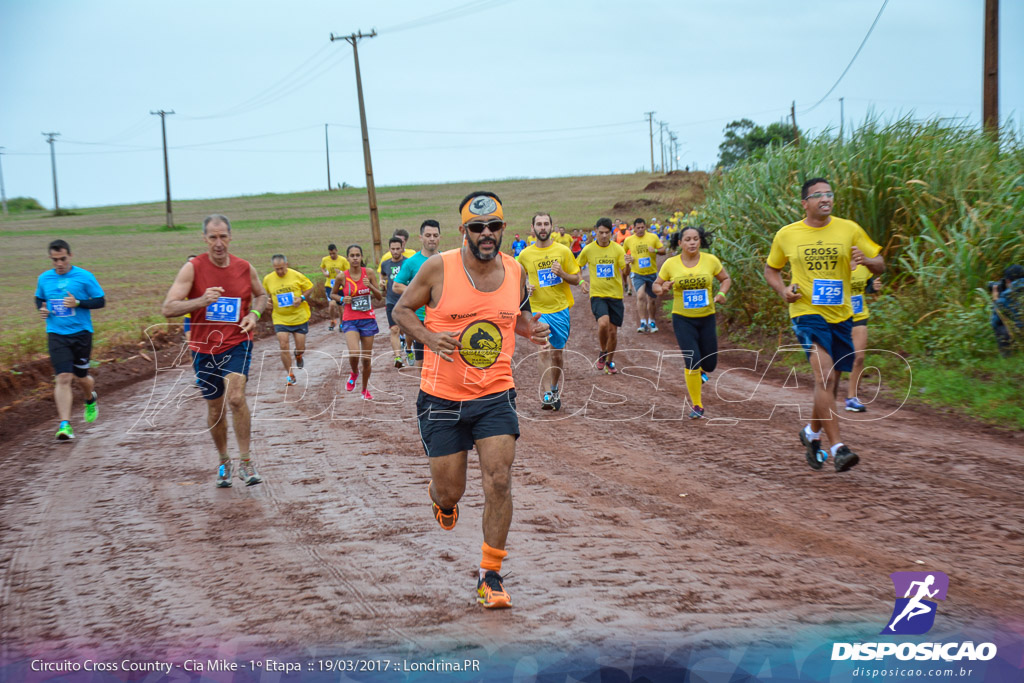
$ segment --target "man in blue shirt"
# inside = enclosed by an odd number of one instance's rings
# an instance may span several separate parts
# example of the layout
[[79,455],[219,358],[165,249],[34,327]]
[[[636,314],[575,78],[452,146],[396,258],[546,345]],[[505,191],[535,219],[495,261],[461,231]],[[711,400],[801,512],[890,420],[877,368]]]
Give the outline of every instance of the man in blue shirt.
[[[398,273],[394,278],[393,292],[401,296],[427,259],[438,253],[438,249],[440,238],[440,229],[438,221],[431,219],[427,219],[420,225],[420,231],[422,250],[404,261]],[[414,341],[413,350],[417,366],[422,367],[424,348],[422,342]],[[421,307],[415,311],[421,322],[425,320],[425,307]]]
[[47,246],[53,268],[39,275],[35,295],[35,304],[40,316],[46,323],[49,353],[56,377],[54,397],[60,423],[56,438],[62,441],[74,439],[74,434],[70,422],[70,414],[73,400],[72,377],[77,378],[77,382],[87,398],[84,411],[84,420],[88,423],[94,422],[98,416],[97,395],[94,389],[94,381],[89,373],[93,328],[91,318],[91,310],[105,307],[105,295],[96,279],[90,272],[71,264],[72,255],[68,243],[63,240],[55,240]]
[[528,246],[526,241],[522,239],[519,234],[515,234],[515,239],[512,243],[512,253],[513,257],[518,257],[519,254]]

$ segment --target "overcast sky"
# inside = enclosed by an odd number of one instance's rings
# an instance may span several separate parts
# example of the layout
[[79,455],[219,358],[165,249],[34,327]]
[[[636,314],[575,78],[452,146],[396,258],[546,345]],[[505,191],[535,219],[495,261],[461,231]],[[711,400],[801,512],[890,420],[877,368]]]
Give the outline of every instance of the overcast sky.
[[[553,0],[333,1],[264,2],[260,0],[0,0],[0,142],[6,195],[35,197],[49,208],[53,203],[49,148],[40,132],[56,132],[58,186],[62,208],[162,200],[165,194],[159,120],[150,110],[174,110],[167,119],[172,195],[179,199],[322,189],[327,186],[324,124],[329,122],[331,182],[365,185],[352,47],[328,36],[376,28],[379,35],[358,44],[376,184],[380,185],[629,172],[651,168],[647,110],[679,137],[680,166],[712,166],[724,127],[731,120],[748,117],[763,125],[786,117],[794,99],[801,129],[839,128],[841,96],[848,126],[873,109],[882,116],[959,117],[976,126],[981,118],[984,0],[890,0],[863,49],[837,88],[816,107],[850,62],[882,7],[882,0],[837,0],[815,3],[784,0],[566,1]],[[1024,1],[1001,0],[1000,115],[1019,129],[1024,104]],[[661,166],[661,153],[655,125],[655,164]]]

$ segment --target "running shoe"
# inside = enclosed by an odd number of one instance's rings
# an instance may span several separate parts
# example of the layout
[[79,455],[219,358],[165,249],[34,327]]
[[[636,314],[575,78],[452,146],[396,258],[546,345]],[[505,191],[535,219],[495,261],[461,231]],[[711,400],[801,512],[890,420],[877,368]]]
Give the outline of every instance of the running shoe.
[[646,322],[642,322],[644,323],[641,323],[637,330],[638,333],[645,333],[648,331],[648,327]]
[[296,364],[297,368],[302,369],[304,368],[304,363],[303,354],[296,354],[295,359],[296,357]]
[[218,467],[218,473],[216,483],[217,488],[227,488],[232,486],[232,464],[230,460],[221,463]]
[[658,330],[656,323],[652,320],[649,325],[648,331],[651,333],[656,333]]
[[614,361],[610,361],[606,364],[605,373],[613,375],[618,374],[618,371]]
[[362,395],[363,400],[367,400],[368,401],[373,400],[373,398],[371,394],[368,390],[363,390],[361,395]]
[[287,385],[295,385],[296,383],[296,378],[291,374],[287,375],[285,380]]
[[250,460],[243,460],[239,462],[238,477],[248,486],[252,486],[260,483],[263,481],[261,476],[256,471],[254,466]]
[[69,421],[62,421],[54,437],[59,441],[65,441],[75,439],[74,433]]
[[845,444],[840,446],[835,455],[834,461],[836,472],[842,472],[847,471],[859,463],[859,456],[852,452]]
[[704,408],[697,406],[693,406],[689,415],[689,419],[700,419],[704,417]]
[[396,368],[401,368],[404,364],[402,356],[396,356],[395,359],[394,363]]
[[702,384],[706,383],[710,380],[709,379],[708,375],[704,372],[702,370],[701,374],[701,378]]
[[415,351],[411,349],[407,351],[407,363],[408,367],[415,367],[416,363]]
[[358,372],[352,372],[349,377],[346,383],[346,391],[350,392],[354,390],[358,376]]
[[504,588],[503,583],[503,577],[497,572],[489,569],[485,574],[483,578],[478,581],[477,594],[478,596],[477,601],[485,608],[506,608],[512,606],[511,598]]
[[596,362],[596,367],[598,371],[604,370],[606,363],[605,365],[604,355],[600,355]]
[[399,336],[400,346],[405,346],[405,334],[400,332],[400,338]]
[[[431,498],[432,513],[441,528],[447,531],[453,530],[459,518],[459,508],[457,503],[451,510],[446,512],[442,509]],[[428,499],[430,496],[430,484],[428,484]]]
[[809,440],[805,429],[801,427],[800,434],[800,441],[805,446],[807,462],[812,469],[820,470],[828,457],[828,451],[821,448],[820,440]]
[[94,391],[89,402],[86,402],[84,408],[84,421],[87,423],[95,422],[98,416],[98,405],[96,392]]
[[847,398],[845,401],[845,410],[852,412],[866,412],[866,407],[855,397],[853,398]]
[[334,330],[335,326],[335,325],[332,321],[329,325],[328,331],[330,332]]
[[554,406],[557,399],[556,393],[552,391],[547,391],[544,395],[542,399],[542,410],[554,410]]

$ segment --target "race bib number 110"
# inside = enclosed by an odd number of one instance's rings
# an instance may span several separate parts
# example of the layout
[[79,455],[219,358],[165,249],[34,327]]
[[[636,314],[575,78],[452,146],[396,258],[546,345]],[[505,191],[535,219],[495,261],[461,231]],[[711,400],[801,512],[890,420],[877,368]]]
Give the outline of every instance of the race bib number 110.
[[210,304],[205,308],[207,322],[224,322],[237,323],[240,318],[241,301],[239,297],[222,297]]

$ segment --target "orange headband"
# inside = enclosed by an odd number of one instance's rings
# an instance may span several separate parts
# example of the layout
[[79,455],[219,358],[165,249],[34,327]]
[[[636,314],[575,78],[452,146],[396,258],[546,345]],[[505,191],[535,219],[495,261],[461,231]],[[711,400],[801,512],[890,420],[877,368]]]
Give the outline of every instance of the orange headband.
[[464,225],[474,219],[485,219],[489,217],[495,217],[503,221],[503,210],[500,202],[496,199],[492,197],[484,195],[478,195],[466,203],[461,210],[461,220]]

